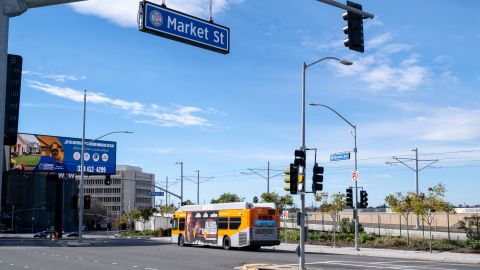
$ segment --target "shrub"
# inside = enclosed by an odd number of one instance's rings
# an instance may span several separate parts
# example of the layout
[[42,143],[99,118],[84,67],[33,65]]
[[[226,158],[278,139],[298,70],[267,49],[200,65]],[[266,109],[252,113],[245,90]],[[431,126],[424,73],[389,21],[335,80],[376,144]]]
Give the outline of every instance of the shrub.
[[410,244],[413,248],[418,249],[428,249],[429,247],[429,242],[424,239],[411,239]]
[[308,239],[313,242],[327,241],[332,240],[332,235],[328,233],[320,231],[309,231]]
[[[355,222],[350,220],[349,218],[343,218],[339,221],[340,231],[342,233],[349,233],[351,234],[355,232]],[[359,233],[364,231],[364,230],[363,226],[359,223],[358,225],[358,229]]]
[[366,233],[363,232],[359,234],[359,243],[362,244],[366,243],[368,241],[373,241],[377,238],[375,234],[367,233]]
[[466,245],[468,248],[474,251],[480,251],[480,240],[467,240]]
[[439,250],[454,250],[457,248],[459,248],[464,247],[463,242],[464,241],[445,240],[437,240],[432,243],[432,249]]
[[[287,230],[286,235],[287,241],[291,242],[292,241],[299,241],[300,237],[300,231],[298,230]],[[285,230],[281,230],[280,233],[280,238],[282,241],[285,240]]]

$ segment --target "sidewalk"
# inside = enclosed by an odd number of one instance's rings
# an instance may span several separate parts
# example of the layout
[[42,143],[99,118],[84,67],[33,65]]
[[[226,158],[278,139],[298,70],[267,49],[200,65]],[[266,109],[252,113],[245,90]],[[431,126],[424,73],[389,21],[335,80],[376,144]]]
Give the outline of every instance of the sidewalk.
[[[413,251],[389,249],[362,248],[358,252],[352,247],[332,248],[334,247],[315,245],[306,245],[306,252],[315,253],[341,254],[344,255],[368,256],[381,257],[415,260],[422,260],[446,262],[457,263],[465,263],[480,264],[480,254],[457,253],[447,252],[437,252],[431,253],[424,251]],[[278,246],[270,247],[263,247],[266,249],[289,251],[295,252],[298,244],[289,244],[283,243]]]

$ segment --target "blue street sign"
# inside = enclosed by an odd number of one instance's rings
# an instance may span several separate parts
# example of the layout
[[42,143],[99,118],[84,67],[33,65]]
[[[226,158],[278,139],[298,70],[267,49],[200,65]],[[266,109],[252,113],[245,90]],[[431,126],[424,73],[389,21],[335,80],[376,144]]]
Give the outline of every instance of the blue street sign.
[[210,21],[205,20],[177,11],[168,8],[164,5],[159,5],[145,1],[140,3],[139,15],[139,27],[140,31],[146,32],[209,50],[215,51],[224,54],[228,54],[230,50],[230,28],[216,24]]
[[335,153],[330,155],[330,161],[335,161],[346,160],[350,159],[350,152],[345,152],[341,153]]
[[166,194],[163,192],[149,192],[148,195],[151,196],[163,196]]

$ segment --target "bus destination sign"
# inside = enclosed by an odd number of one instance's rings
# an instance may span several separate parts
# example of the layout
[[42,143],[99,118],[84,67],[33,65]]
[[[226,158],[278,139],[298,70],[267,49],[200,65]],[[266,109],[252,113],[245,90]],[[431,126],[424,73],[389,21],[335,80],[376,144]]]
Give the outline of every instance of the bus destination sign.
[[224,54],[228,54],[230,50],[230,28],[223,26],[168,8],[164,5],[160,5],[152,3],[143,0],[140,4],[138,17],[139,19],[139,30],[145,32],[163,37],[191,45],[217,52]]

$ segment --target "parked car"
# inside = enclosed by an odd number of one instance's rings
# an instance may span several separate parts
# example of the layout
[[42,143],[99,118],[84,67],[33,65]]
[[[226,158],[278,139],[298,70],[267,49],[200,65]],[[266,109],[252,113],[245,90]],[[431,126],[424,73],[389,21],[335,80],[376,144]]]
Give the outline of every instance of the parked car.
[[73,233],[69,233],[68,232],[67,237],[78,237],[79,236],[78,232],[71,232]]
[[12,229],[5,229],[1,231],[1,233],[10,234],[16,234],[16,230]]
[[34,238],[42,238],[46,239],[48,237],[49,233],[46,231],[41,231],[43,232],[39,232],[35,234],[34,233]]

